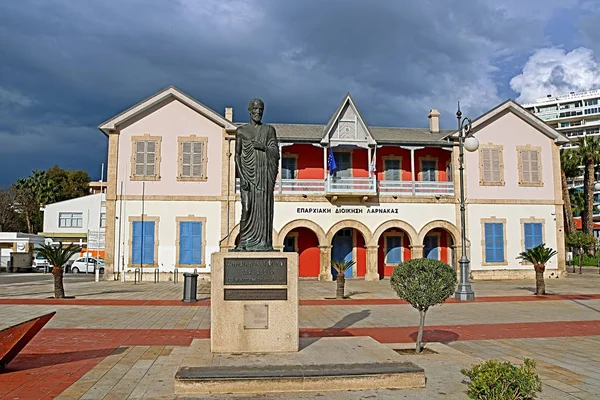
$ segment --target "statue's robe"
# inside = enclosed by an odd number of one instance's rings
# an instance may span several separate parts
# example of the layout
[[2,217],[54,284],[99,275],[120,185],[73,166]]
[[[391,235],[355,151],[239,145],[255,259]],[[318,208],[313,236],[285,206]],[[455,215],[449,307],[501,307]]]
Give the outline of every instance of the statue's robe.
[[[241,180],[247,183],[247,187],[240,189],[242,204],[242,214],[240,224],[240,241],[235,251],[273,251],[272,240],[274,205],[274,188],[277,177],[279,164],[279,147],[274,127],[266,124],[253,125],[247,124],[236,129],[236,167]],[[257,149],[253,146],[255,141],[263,145],[265,149]]]

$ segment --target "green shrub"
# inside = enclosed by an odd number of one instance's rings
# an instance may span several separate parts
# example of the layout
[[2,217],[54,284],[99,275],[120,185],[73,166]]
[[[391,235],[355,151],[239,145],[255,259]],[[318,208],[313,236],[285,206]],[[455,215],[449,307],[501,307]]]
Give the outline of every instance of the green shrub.
[[419,330],[416,343],[416,352],[419,353],[423,350],[421,344],[426,313],[430,307],[442,303],[447,299],[454,294],[457,283],[457,275],[453,268],[446,264],[438,260],[426,259],[412,259],[400,264],[395,267],[390,280],[390,284],[400,298],[405,300],[420,312],[420,321]]
[[525,359],[523,365],[518,366],[507,362],[501,362],[492,359],[484,362],[469,369],[462,369],[461,373],[471,379],[467,393],[470,399],[484,400],[524,400],[535,399],[537,392],[541,392],[541,381],[536,371],[536,364],[534,360],[530,359]]

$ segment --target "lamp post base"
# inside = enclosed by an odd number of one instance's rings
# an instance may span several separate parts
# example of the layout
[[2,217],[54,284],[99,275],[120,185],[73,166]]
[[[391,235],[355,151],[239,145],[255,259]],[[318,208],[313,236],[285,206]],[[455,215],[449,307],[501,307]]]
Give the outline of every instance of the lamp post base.
[[472,289],[470,284],[459,284],[456,292],[455,293],[455,299],[461,301],[471,301],[475,299],[475,295]]

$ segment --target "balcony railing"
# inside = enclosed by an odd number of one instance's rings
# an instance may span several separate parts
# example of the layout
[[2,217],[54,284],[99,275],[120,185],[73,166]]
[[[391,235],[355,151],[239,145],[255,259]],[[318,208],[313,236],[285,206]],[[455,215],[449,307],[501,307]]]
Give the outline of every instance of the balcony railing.
[[[411,196],[451,196],[454,192],[454,186],[453,182],[429,181],[391,181],[385,180],[377,181],[374,177],[370,178],[337,178],[329,176],[324,180],[290,179],[282,179],[280,184],[279,179],[275,185],[275,193],[288,194],[368,194]],[[235,191],[238,193],[240,188],[239,179],[236,179]]]
[[416,195],[425,196],[448,195],[452,195],[454,192],[454,187],[453,182],[423,181],[387,181],[379,181],[378,190],[379,194],[402,195]]
[[328,176],[326,183],[326,192],[334,194],[339,193],[339,194],[358,193],[362,194],[365,193],[376,193],[376,181],[375,177],[369,178],[354,178],[334,177]]

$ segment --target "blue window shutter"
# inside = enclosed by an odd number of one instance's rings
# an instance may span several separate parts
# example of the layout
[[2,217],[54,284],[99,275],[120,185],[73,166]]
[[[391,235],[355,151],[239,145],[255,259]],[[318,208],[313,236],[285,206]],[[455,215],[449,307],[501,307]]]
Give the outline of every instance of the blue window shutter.
[[142,222],[134,221],[132,225],[132,248],[131,246],[132,255],[131,259],[133,264],[141,264],[141,254],[142,232]]
[[180,222],[180,241],[179,245],[180,257],[180,264],[202,264],[202,222]]
[[527,250],[542,244],[543,239],[542,236],[542,223],[524,223],[524,234],[525,250]]
[[485,261],[488,262],[504,262],[504,240],[503,223],[484,223]]
[[202,222],[193,222],[191,230],[192,238],[192,260],[194,264],[202,264]]
[[533,224],[533,236],[534,238],[533,243],[533,247],[540,245],[543,241],[542,234],[542,223],[537,223]]
[[147,221],[149,222],[144,222],[143,231],[143,264],[154,264],[154,240],[155,226],[155,222],[151,221]]
[[524,240],[525,250],[527,250],[534,247],[533,242],[533,224],[529,223],[525,223],[524,226]]
[[180,222],[179,227],[180,231],[179,252],[180,252],[179,257],[180,264],[191,264],[190,255],[190,241],[191,239],[189,233],[189,222]]

